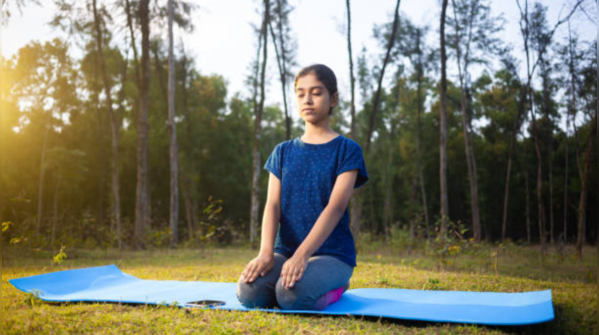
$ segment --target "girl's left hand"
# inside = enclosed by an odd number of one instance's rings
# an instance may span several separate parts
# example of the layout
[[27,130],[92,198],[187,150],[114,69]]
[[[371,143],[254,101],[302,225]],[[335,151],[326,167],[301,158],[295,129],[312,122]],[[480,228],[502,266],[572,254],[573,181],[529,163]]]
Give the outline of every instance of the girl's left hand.
[[308,265],[308,259],[298,255],[294,255],[285,262],[282,268],[281,274],[282,284],[287,290],[293,287],[295,283],[301,279]]

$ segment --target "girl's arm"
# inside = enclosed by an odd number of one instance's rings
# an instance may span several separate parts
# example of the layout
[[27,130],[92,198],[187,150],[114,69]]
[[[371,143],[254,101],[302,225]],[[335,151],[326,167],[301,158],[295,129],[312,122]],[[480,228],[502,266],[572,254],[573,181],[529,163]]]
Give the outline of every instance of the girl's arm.
[[266,204],[265,203],[264,215],[262,224],[261,241],[260,254],[273,256],[274,252],[274,245],[280,219],[281,215],[280,201],[281,197],[281,184],[279,179],[274,174],[270,173],[269,176],[269,180]]
[[358,170],[356,169],[342,173],[337,177],[329,202],[319,217],[308,235],[290,259],[284,264],[281,275],[283,286],[287,288],[293,287],[294,283],[301,278],[307,266],[307,261],[312,255],[324,242],[329,236],[339,222],[345,211],[353,194],[353,190],[357,177]]
[[266,204],[265,205],[262,225],[261,244],[259,255],[248,263],[241,275],[241,280],[246,283],[251,283],[259,276],[263,276],[274,267],[274,244],[281,214],[280,211],[281,185],[280,181],[274,174],[270,173],[269,180]]

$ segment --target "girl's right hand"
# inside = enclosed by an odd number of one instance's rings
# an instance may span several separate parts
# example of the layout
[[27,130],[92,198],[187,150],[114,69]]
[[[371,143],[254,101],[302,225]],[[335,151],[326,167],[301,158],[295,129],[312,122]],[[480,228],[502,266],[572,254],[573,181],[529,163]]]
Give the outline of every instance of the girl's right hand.
[[263,277],[267,273],[274,267],[274,254],[264,255],[260,254],[255,258],[248,263],[241,275],[240,280],[244,283],[250,283],[254,281],[259,275]]

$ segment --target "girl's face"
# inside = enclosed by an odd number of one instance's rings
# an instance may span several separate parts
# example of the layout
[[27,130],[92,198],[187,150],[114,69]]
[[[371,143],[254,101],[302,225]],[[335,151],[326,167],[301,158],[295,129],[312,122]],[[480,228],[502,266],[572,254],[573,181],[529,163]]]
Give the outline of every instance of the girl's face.
[[307,122],[318,124],[324,120],[328,120],[329,110],[337,104],[338,96],[336,92],[332,97],[323,83],[319,81],[314,73],[311,73],[299,78],[295,89],[297,101],[301,117]]

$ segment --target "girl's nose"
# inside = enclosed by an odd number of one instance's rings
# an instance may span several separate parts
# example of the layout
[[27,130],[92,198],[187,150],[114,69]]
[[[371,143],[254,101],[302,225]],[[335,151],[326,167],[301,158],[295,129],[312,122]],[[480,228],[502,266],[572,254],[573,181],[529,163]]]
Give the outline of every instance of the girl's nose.
[[312,103],[312,98],[311,94],[305,94],[303,101],[304,104],[308,104],[311,105]]

